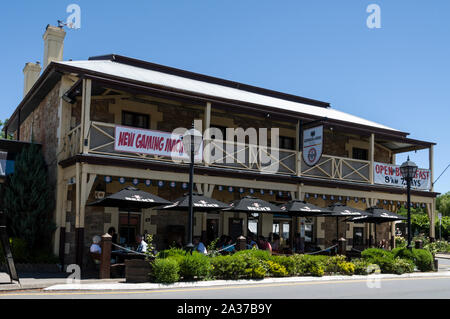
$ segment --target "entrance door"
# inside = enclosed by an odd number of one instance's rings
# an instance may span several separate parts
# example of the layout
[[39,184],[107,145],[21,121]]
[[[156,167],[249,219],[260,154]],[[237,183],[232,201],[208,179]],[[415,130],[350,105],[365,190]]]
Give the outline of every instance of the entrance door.
[[219,237],[219,220],[217,219],[207,219],[206,239],[208,244],[212,242],[214,240]]
[[353,227],[353,248],[360,250],[363,250],[364,248],[364,227]]
[[119,212],[119,231],[120,241],[119,239],[120,244],[125,244],[129,246],[136,245],[136,235],[140,233],[141,225],[141,213],[131,212],[133,213]]
[[234,241],[235,239],[243,234],[243,219],[239,218],[230,218],[229,221],[229,237],[230,235],[233,239]]

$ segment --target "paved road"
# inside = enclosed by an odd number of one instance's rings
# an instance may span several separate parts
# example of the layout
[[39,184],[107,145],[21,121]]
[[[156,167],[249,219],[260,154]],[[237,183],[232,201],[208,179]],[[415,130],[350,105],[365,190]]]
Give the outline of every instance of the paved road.
[[49,299],[53,298],[64,299],[218,299],[222,300],[227,299],[324,299],[332,298],[373,299],[381,298],[388,299],[409,298],[439,298],[450,299],[450,277],[429,277],[427,278],[413,278],[381,279],[377,289],[375,283],[368,283],[374,288],[369,288],[367,280],[351,280],[327,282],[328,281],[312,282],[282,283],[264,284],[255,284],[243,286],[236,286],[172,289],[145,291],[63,292],[46,292],[42,291],[5,293],[0,294],[0,299]]

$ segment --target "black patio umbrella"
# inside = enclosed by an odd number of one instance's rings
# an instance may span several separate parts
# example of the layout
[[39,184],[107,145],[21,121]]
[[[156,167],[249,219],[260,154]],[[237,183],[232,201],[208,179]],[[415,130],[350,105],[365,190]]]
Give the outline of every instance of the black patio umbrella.
[[278,206],[270,203],[264,200],[249,196],[246,196],[238,200],[233,201],[225,210],[228,211],[238,212],[255,213],[281,213],[286,212]]
[[[220,201],[201,195],[197,193],[193,193],[192,199],[193,207],[193,211],[201,211],[206,212],[210,211],[221,210],[229,207],[229,205]],[[166,210],[189,210],[189,194],[185,194],[184,196],[177,199],[170,204],[157,207],[157,209]]]
[[146,192],[132,186],[128,186],[117,192],[113,194],[93,202],[87,204],[87,206],[117,207],[128,210],[128,240],[130,240],[130,231],[129,227],[130,221],[130,210],[150,208],[166,204],[170,204],[171,202],[153,194]]
[[247,214],[247,228],[248,226],[249,214],[254,213],[282,213],[284,212],[279,206],[258,198],[250,196],[246,196],[238,200],[233,201],[225,211],[240,212]]
[[336,240],[339,240],[339,226],[338,222],[340,217],[358,216],[362,216],[367,214],[366,211],[347,206],[341,203],[334,203],[326,207],[333,213],[325,215],[326,216],[336,217]]
[[375,243],[376,241],[376,225],[381,223],[397,221],[402,220],[408,219],[405,217],[389,211],[385,209],[374,206],[366,209],[366,215],[352,217],[347,219],[347,221],[359,223],[373,223],[375,228]]
[[129,186],[124,188],[118,192],[88,204],[86,205],[91,206],[116,207],[127,209],[139,209],[150,208],[161,205],[170,204],[171,202],[160,197],[131,186]]
[[331,210],[314,205],[310,203],[306,203],[305,201],[297,200],[292,200],[280,206],[280,207],[284,212],[288,212],[294,216],[301,217],[311,217],[327,215],[333,213]]

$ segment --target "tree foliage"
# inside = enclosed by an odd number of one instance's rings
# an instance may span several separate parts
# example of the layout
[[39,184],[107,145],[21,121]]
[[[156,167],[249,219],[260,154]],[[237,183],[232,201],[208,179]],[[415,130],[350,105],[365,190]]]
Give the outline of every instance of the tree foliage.
[[441,195],[436,198],[436,208],[438,212],[442,213],[443,216],[450,216],[450,192],[448,192],[446,193]]
[[10,135],[9,134],[6,138],[5,132],[3,130],[4,127],[8,121],[8,119],[7,119],[4,121],[0,120],[0,138],[3,138],[12,139],[12,136]]
[[2,207],[5,213],[7,220],[8,231],[10,236],[24,239],[31,253],[44,250],[51,247],[49,246],[55,227],[52,216],[54,206],[53,193],[48,183],[48,179],[46,165],[40,149],[37,145],[32,145],[24,148],[17,156],[15,162],[14,173],[8,176],[4,185]]

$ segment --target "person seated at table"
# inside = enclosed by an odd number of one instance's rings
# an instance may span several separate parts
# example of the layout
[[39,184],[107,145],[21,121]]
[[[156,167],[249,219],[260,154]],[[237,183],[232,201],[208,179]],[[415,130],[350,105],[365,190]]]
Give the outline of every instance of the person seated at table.
[[260,235],[258,238],[258,248],[262,250],[266,250],[270,252],[270,255],[272,252],[272,248],[270,244],[265,238],[264,236]]
[[207,250],[204,244],[200,239],[200,237],[196,236],[195,238],[194,236],[193,242],[195,251],[197,251],[201,253],[206,255],[207,254]]
[[221,248],[223,253],[231,253],[235,251],[235,246],[233,245],[233,241],[232,237],[228,236],[227,235],[225,243],[223,244]]
[[101,237],[99,235],[95,235],[92,239],[92,243],[90,247],[90,252],[92,253],[101,254],[101,249],[100,245],[99,245],[101,241]]
[[247,249],[253,249],[254,247],[258,248],[256,241],[254,240],[254,236],[255,235],[251,234],[247,237]]
[[278,234],[274,233],[272,239],[273,237],[272,245],[271,243],[272,248],[272,252],[279,253],[280,249],[280,236]]
[[227,236],[225,235],[221,235],[219,239],[216,244],[216,247],[220,249],[221,248],[222,248],[224,244],[225,244],[227,240]]
[[140,253],[145,253],[147,250],[148,244],[143,240],[143,236],[139,234],[136,237],[136,242],[138,243],[138,247],[137,247],[136,251]]

